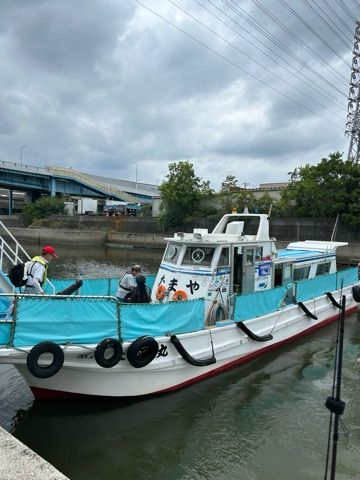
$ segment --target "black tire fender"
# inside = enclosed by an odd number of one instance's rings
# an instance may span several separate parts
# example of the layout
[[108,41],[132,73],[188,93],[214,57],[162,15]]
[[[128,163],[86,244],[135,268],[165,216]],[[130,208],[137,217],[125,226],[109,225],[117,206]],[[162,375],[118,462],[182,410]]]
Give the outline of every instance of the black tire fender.
[[130,364],[135,368],[142,368],[149,364],[153,361],[157,354],[158,350],[158,344],[156,340],[152,337],[148,336],[142,336],[135,340],[129,347],[127,353],[127,358]]
[[[107,338],[99,342],[95,350],[95,359],[98,365],[104,368],[111,368],[118,364],[122,357],[123,351],[121,343],[117,340],[113,338]],[[108,358],[104,357],[106,353],[109,348],[113,348],[113,354]]]
[[354,300],[358,303],[360,302],[360,286],[358,285],[354,285],[352,291]]
[[[64,353],[61,347],[53,342],[45,341],[39,343],[32,348],[29,353],[27,357],[27,366],[30,373],[35,377],[44,379],[49,378],[55,375],[62,368],[64,361]],[[42,354],[49,353],[53,355],[53,360],[49,365],[44,367],[39,365],[39,359]]]

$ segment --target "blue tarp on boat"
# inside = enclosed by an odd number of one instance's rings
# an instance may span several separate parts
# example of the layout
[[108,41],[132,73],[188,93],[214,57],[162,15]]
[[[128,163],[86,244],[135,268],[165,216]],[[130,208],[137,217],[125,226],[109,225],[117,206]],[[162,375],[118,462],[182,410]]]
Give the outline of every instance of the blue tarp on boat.
[[358,270],[356,266],[339,272],[322,276],[316,277],[312,279],[301,281],[296,283],[296,300],[304,302],[305,301],[335,290],[354,284],[358,282]]
[[121,331],[124,340],[135,339],[140,336],[146,334],[153,336],[161,336],[169,333],[178,334],[202,329],[204,324],[204,299],[198,299],[189,301],[152,304],[137,304],[121,305],[120,309]]
[[267,290],[245,294],[236,295],[235,299],[234,320],[239,321],[244,320],[271,313],[279,308],[283,302],[287,290],[287,286],[282,286]]
[[[15,312],[15,331],[12,346],[19,347],[30,346],[43,341],[52,341],[59,344],[73,343],[78,344],[97,343],[103,339],[109,337],[126,340],[133,339],[143,335],[162,336],[168,333],[183,333],[202,329],[204,321],[204,299],[179,302],[172,302],[161,304],[136,304],[124,305],[111,298],[93,298],[89,297],[79,298],[71,296],[65,299],[60,297],[47,297],[41,296],[25,297],[18,296]],[[9,329],[1,327],[1,344],[9,344]]]
[[297,301],[303,302],[310,299],[320,296],[327,292],[336,290],[336,279],[337,273],[321,276],[307,280],[296,282],[296,290],[295,297]]
[[358,282],[358,267],[353,267],[348,269],[337,272],[337,288],[345,287]]
[[327,292],[332,292],[343,287],[358,283],[358,268],[354,267],[332,274],[316,277],[312,279],[296,282],[287,286],[273,288],[273,289],[246,294],[236,295],[235,299],[234,320],[237,321],[244,320],[267,314],[280,308],[285,298],[286,291],[295,285],[295,300],[303,302],[317,297],[323,295]]
[[43,341],[52,341],[60,344],[69,343],[96,343],[100,340],[108,337],[119,338],[118,323],[118,312],[119,304],[115,299],[107,298],[91,298],[77,299],[73,297],[68,298],[35,296],[36,297],[18,297],[15,313],[15,331],[12,345],[17,347],[33,345]]

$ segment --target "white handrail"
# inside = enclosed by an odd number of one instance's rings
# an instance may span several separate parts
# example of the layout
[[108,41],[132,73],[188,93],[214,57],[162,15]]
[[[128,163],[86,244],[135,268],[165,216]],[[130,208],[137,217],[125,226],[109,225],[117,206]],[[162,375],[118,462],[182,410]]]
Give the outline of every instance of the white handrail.
[[[4,256],[14,265],[22,261],[22,260],[19,254],[19,249],[23,257],[27,260],[31,260],[31,257],[11,233],[5,225],[0,220],[0,226],[5,233],[10,237],[15,244],[15,251],[11,247],[6,241],[1,233],[0,238],[1,243],[0,244],[1,251],[0,256],[0,268],[3,272],[3,264]],[[53,291],[55,294],[55,287],[49,279],[46,279]],[[15,292],[15,286],[14,289]]]

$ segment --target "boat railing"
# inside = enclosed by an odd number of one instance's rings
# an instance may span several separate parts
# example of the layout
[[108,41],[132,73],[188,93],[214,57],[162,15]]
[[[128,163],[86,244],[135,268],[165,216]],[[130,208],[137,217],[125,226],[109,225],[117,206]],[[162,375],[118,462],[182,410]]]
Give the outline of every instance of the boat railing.
[[[26,260],[30,260],[30,257],[26,251],[11,233],[5,225],[0,221],[1,232],[0,237],[1,242],[0,263],[0,267],[3,271],[4,263],[4,256],[14,265],[21,261],[25,256]],[[4,234],[8,237],[13,241],[14,247],[12,248],[3,236]]]
[[[4,267],[5,259],[9,261],[11,265],[15,265],[21,262],[25,259],[25,262],[31,260],[31,257],[16,239],[5,225],[0,220],[0,267],[1,271],[4,271]],[[9,237],[13,243],[13,247],[5,240],[4,236]],[[47,279],[47,282],[51,287],[55,294],[55,289],[51,281]],[[15,292],[15,286],[14,289]]]

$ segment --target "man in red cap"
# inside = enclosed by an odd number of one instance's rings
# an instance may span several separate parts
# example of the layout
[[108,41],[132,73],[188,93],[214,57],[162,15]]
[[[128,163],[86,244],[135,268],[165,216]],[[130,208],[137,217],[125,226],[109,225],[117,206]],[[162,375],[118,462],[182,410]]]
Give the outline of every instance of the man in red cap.
[[49,246],[45,246],[42,251],[41,255],[33,257],[27,268],[27,273],[28,277],[25,287],[24,293],[29,294],[44,294],[43,286],[45,285],[46,280],[47,276],[47,272],[48,266],[53,257],[58,258],[53,247]]

